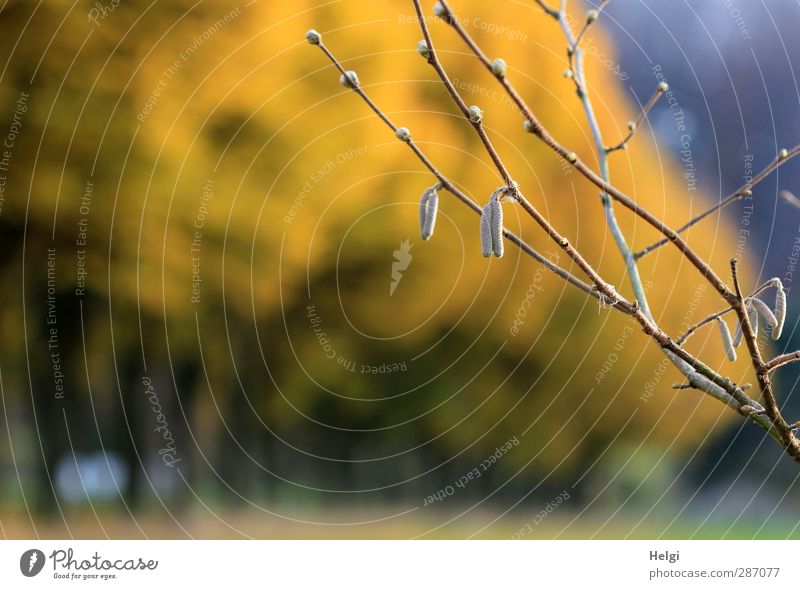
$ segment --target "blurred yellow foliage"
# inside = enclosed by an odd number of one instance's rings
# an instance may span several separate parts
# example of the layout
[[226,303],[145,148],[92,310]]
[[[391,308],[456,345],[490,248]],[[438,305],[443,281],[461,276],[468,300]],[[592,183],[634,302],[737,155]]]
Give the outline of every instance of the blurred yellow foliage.
[[[338,84],[338,72],[303,36],[313,26],[348,69],[357,70],[365,90],[396,124],[406,126],[433,161],[481,204],[501,182],[486,154],[415,47],[421,36],[410,2],[377,1],[212,3],[176,1],[120,6],[95,23],[65,2],[11,3],[4,32],[19,31],[31,13],[30,31],[11,58],[11,84],[1,86],[3,104],[10,104],[32,78],[25,136],[14,156],[14,191],[2,210],[4,226],[27,227],[29,243],[47,244],[52,228],[68,253],[73,243],[80,196],[88,179],[95,185],[90,222],[89,288],[99,302],[92,355],[97,370],[110,366],[109,326],[100,316],[111,311],[120,354],[137,357],[140,320],[168,343],[170,363],[196,366],[194,415],[205,431],[215,430],[213,402],[244,393],[266,423],[302,447],[313,447],[321,429],[375,430],[353,434],[355,447],[405,450],[424,442],[446,457],[465,452],[478,458],[512,436],[521,436],[524,450],[510,452],[502,467],[537,479],[553,470],[571,474],[587,467],[620,432],[624,443],[673,448],[677,455],[705,442],[725,410],[696,392],[670,390],[680,376],[628,318],[603,309],[509,246],[505,258],[488,261],[480,257],[477,216],[443,192],[436,235],[424,244],[417,236],[417,199],[435,180],[358,98]],[[486,127],[526,195],[621,292],[630,297],[623,263],[606,226],[597,191],[522,129],[520,114],[447,26],[433,21],[430,28],[448,71],[467,101],[484,109]],[[507,60],[510,77],[552,133],[589,163],[595,161],[592,141],[572,84],[563,77],[565,41],[555,22],[530,3],[464,1],[456,7],[487,54]],[[627,150],[612,156],[613,182],[675,227],[704,205],[703,197],[689,191],[676,158],[660,150],[646,124]],[[667,246],[641,262],[655,317],[673,335],[721,304],[696,271]],[[614,73],[588,55],[586,66],[600,124],[610,144],[623,136],[637,109]],[[408,371],[392,375],[356,375],[325,354],[306,317],[308,304],[314,304],[338,357],[361,364],[405,362]],[[709,221],[689,234],[690,243],[724,273],[735,242],[731,230]],[[574,269],[527,216],[506,204],[506,224],[567,268]],[[619,220],[635,249],[650,243],[658,234],[619,206]],[[394,251],[409,238],[413,259],[392,297],[388,293]],[[716,332],[703,332],[690,345],[713,367],[724,363]],[[21,332],[15,314],[3,311],[3,332]],[[69,294],[69,253],[64,254],[62,288]],[[193,302],[193,268],[200,268],[199,302]],[[598,27],[593,40],[614,55],[608,40]],[[7,287],[21,269],[9,265],[3,279]],[[741,362],[725,373],[740,378],[746,368]]]

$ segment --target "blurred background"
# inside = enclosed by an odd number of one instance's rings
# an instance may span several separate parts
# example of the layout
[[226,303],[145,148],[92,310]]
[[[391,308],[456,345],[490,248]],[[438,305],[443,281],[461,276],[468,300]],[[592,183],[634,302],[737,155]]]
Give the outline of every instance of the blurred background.
[[[395,124],[408,127],[429,157],[473,199],[483,203],[502,180],[415,47],[421,35],[411,2],[299,1],[288,3],[24,1],[6,0],[0,7],[0,236],[0,340],[0,529],[4,537],[179,538],[785,538],[798,536],[798,469],[761,431],[696,391],[671,389],[681,377],[634,323],[589,299],[509,245],[502,260],[481,258],[477,217],[444,192],[435,236],[423,244],[417,226],[419,196],[436,181],[355,95],[338,84],[338,72],[303,36],[312,26]],[[773,160],[779,148],[800,144],[798,2],[612,0],[584,41],[587,75],[606,142],[616,143],[664,76],[675,99],[657,104],[629,147],[612,157],[613,182],[675,227],[724,197]],[[449,74],[467,102],[483,108],[487,130],[527,196],[622,293],[630,297],[624,267],[604,221],[597,191],[522,129],[520,114],[445,24],[431,19],[431,30]],[[488,55],[507,60],[509,75],[551,133],[587,161],[596,163],[592,141],[571,81],[564,78],[566,42],[556,23],[533,2],[463,0],[452,5]],[[800,211],[777,197],[781,189],[800,191],[800,164],[791,161],[757,187],[753,196],[687,232],[689,243],[727,277],[728,259],[740,257],[748,288],[777,275],[789,289],[789,322],[769,354],[800,347],[793,274],[800,248]],[[663,247],[641,260],[641,270],[656,318],[673,337],[722,304],[674,248]],[[687,347],[737,382],[752,379],[745,360],[726,362],[716,331],[702,330]],[[514,207],[506,206],[506,225],[567,269],[570,262]],[[776,390],[789,418],[798,419],[797,368],[782,370]],[[636,250],[658,238],[652,229],[620,210],[620,224]],[[572,0],[569,14],[580,24],[591,5]]]

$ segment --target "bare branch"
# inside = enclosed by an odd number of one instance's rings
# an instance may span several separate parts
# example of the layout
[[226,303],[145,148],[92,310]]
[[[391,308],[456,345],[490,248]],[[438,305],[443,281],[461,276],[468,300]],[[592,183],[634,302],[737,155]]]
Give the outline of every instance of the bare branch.
[[[634,203],[626,196],[612,187],[607,179],[608,171],[605,165],[607,154],[603,148],[598,125],[586,92],[580,92],[580,83],[578,87],[597,144],[603,177],[599,177],[587,167],[578,161],[574,153],[568,152],[555,141],[538,121],[505,75],[497,75],[489,60],[460,23],[445,0],[439,0],[447,15],[445,21],[454,29],[483,64],[500,82],[526,117],[526,128],[583,172],[585,176],[600,186],[606,192],[653,224],[661,226],[685,254],[731,305],[736,300],[735,295],[713,272],[710,267],[683,243],[678,236],[651,214]],[[740,405],[757,406],[744,392],[728,379],[721,376],[689,354],[673,341],[651,320],[649,311],[645,305],[644,310],[636,309],[635,316],[646,334],[651,335],[660,345],[693,386],[738,409]],[[635,288],[638,276],[634,258],[627,246],[618,227],[608,198],[604,198],[609,223],[626,260],[632,282]],[[575,47],[575,40],[565,17],[566,0],[562,0],[559,20],[571,47]],[[575,53],[579,82],[583,80],[579,48]],[[760,422],[761,426],[771,432],[771,425]],[[647,303],[642,289],[641,298]]]
[[[676,233],[682,233],[697,223],[710,215],[743,198],[752,196],[752,189],[767,177],[773,171],[800,153],[800,144],[789,150],[782,150],[772,162],[748,182],[734,192],[723,199],[717,204],[694,217],[689,221],[678,229]],[[667,243],[668,239],[663,239],[646,247],[634,255],[638,259],[659,248]]]
[[[689,387],[701,390],[730,406],[765,430],[784,447],[789,456],[800,463],[800,444],[779,412],[769,377],[769,368],[777,359],[766,365],[763,361],[748,320],[735,266],[732,261],[735,291],[730,289],[716,274],[713,269],[690,248],[677,233],[610,183],[606,169],[601,169],[601,177],[557,142],[541,124],[507,79],[505,62],[501,60],[489,61],[455,18],[445,0],[439,1],[437,13],[455,29],[485,66],[498,80],[523,113],[527,130],[535,135],[603,191],[604,203],[619,202],[665,235],[718,291],[739,317],[743,325],[760,390],[767,402],[766,410],[745,393],[745,389],[713,370],[670,338],[641,307],[638,301],[631,303],[619,296],[613,286],[603,280],[597,272],[522,194],[483,129],[481,111],[466,105],[450,81],[438,58],[418,0],[413,0],[426,43],[423,54],[435,69],[458,108],[473,126],[506,184],[504,188],[567,254],[592,281],[589,285],[551,262],[513,234],[504,229],[504,236],[516,244],[524,251],[572,284],[592,296],[611,302],[614,308],[635,318],[642,327],[643,332],[654,340],[685,376]],[[322,43],[320,35],[310,30],[307,38],[311,44],[318,44],[341,73],[344,85],[353,89],[395,134],[407,144],[443,187],[480,215],[481,207],[471,200],[440,172],[413,141],[408,129],[396,127],[364,92],[356,76],[346,71]],[[579,69],[578,82],[584,81],[578,44],[582,35],[574,39],[567,25],[566,32],[573,48],[575,67]],[[600,133],[587,95],[584,104],[594,134],[599,139]],[[561,11],[553,12],[564,25],[566,0],[561,0]],[[598,155],[608,156],[607,149],[597,140]],[[591,10],[585,27],[597,20],[598,11],[592,16]],[[778,159],[788,159],[789,153],[784,149]],[[606,207],[610,227],[615,220]],[[631,254],[627,260],[635,268],[635,258]],[[646,116],[646,107],[640,117]]]
[[800,351],[797,351],[785,354],[776,357],[769,361],[765,363],[765,367],[767,371],[771,371],[787,364],[795,362],[800,360]]
[[[566,8],[567,4],[566,0],[562,0],[558,22],[568,42],[568,57],[570,75],[575,84],[577,96],[581,101],[592,135],[598,160],[600,175],[604,181],[610,183],[610,169],[608,163],[608,154],[602,136],[601,130],[591,102],[589,89],[585,81],[583,53],[579,46],[580,36],[575,38],[567,18]],[[652,316],[644,287],[638,269],[637,262],[617,220],[612,200],[604,190],[601,194],[601,199],[605,212],[607,225],[625,262],[629,280],[635,297],[645,314]],[[599,18],[600,11],[607,2],[602,1],[598,10],[588,12],[585,29]]]
[[[527,129],[574,166],[586,177],[601,188],[604,196],[609,195],[662,232],[702,274],[732,307],[738,303],[737,296],[715,273],[708,263],[701,259],[676,233],[648,211],[611,185],[607,178],[607,168],[601,164],[601,177],[581,162],[574,153],[560,146],[538,120],[505,75],[505,70],[500,76],[493,65],[456,18],[446,0],[439,0],[446,16],[445,20],[459,35],[487,69],[495,76],[524,115]],[[732,406],[765,429],[786,448],[790,456],[800,463],[800,449],[792,449],[791,440],[786,439],[778,424],[773,424],[770,418],[764,416],[759,404],[748,398],[744,391],[729,380],[719,375],[684,350],[659,329],[638,307],[633,313],[643,327],[643,331],[655,339],[684,374],[693,386]],[[582,71],[578,76],[578,93],[583,102],[599,147],[598,154],[603,165],[608,154],[602,148],[598,126],[586,92],[582,91]],[[566,0],[562,0],[559,20],[572,47],[577,47],[565,17],[566,11]],[[607,206],[607,217],[612,228],[616,225],[615,218]],[[634,257],[632,253],[626,260],[629,268],[636,269]],[[419,20],[424,23],[418,0],[414,0]],[[569,51],[576,56],[576,66],[580,61],[580,51]],[[624,244],[624,238],[617,242]]]
[[[692,368],[695,381],[707,378],[716,388],[703,389],[722,401],[735,407],[741,404],[758,405],[750,399],[728,379],[719,375],[699,360],[695,358],[677,344],[634,304],[629,303],[619,296],[613,288],[601,280],[593,286],[587,286],[578,279],[557,268],[545,258],[539,255],[538,260],[579,288],[598,298],[602,295],[607,299],[616,300],[616,304],[612,305],[614,309],[634,316],[643,328],[643,332],[654,339],[659,346]],[[481,210],[479,206],[464,195],[427,159],[409,137],[407,142],[417,156],[436,177],[442,183],[443,187],[455,195],[477,213]],[[397,132],[397,128],[391,122],[369,98],[360,86],[356,85],[351,88],[370,106],[389,127]],[[344,76],[345,70],[326,47],[324,52]],[[565,239],[559,245],[567,250],[571,257],[578,254]],[[508,237],[508,231],[503,233]]]
[[[512,192],[516,192],[516,183],[505,166],[483,127],[481,119],[474,120],[470,115],[469,106],[465,103],[447,75],[437,55],[419,0],[413,0],[421,30],[428,48],[427,55],[427,61],[434,69],[446,88],[452,99],[465,118],[469,121],[482,141],[487,152],[493,161],[505,184]],[[449,15],[449,9],[446,4],[442,3]]]

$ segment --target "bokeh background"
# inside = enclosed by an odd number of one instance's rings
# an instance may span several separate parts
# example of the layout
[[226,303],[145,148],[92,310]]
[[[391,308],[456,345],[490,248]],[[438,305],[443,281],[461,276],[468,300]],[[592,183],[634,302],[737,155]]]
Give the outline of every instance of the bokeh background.
[[[424,244],[417,234],[417,201],[434,180],[355,95],[340,86],[335,68],[303,36],[313,26],[395,124],[406,126],[433,161],[479,203],[501,183],[490,161],[415,48],[421,36],[411,1],[116,2],[7,0],[0,5],[0,135],[4,142],[0,189],[0,336],[0,530],[5,537],[157,538],[407,538],[797,538],[799,469],[760,431],[699,392],[671,389],[680,376],[632,322],[586,298],[510,246],[501,260],[481,259],[476,216],[444,193],[436,235]],[[757,172],[782,148],[800,144],[798,2],[613,0],[585,41],[587,71],[600,123],[609,143],[620,137],[664,74],[679,105],[658,104],[627,150],[612,158],[613,182],[675,227],[741,185],[749,162]],[[488,131],[528,197],[623,294],[630,295],[621,260],[605,224],[596,190],[523,130],[518,111],[443,23],[430,24],[448,71],[468,103],[483,107]],[[592,141],[571,82],[563,77],[566,44],[559,28],[532,2],[453,2],[488,55],[503,57],[517,86],[552,133],[588,161],[594,161]],[[800,190],[800,167],[792,161],[756,189],[754,197],[691,229],[688,241],[723,273],[731,256],[740,257],[749,286],[778,275],[789,288],[790,320],[773,353],[800,346],[792,276],[800,230],[800,211],[777,198],[779,189]],[[644,258],[641,267],[655,315],[673,336],[721,304],[696,272],[670,247]],[[689,348],[736,380],[749,381],[747,362],[726,362],[716,332],[708,330],[692,339]],[[566,268],[571,265],[528,219],[507,205],[506,224]],[[797,369],[781,371],[777,389],[790,417],[797,414]],[[658,236],[623,210],[619,221],[637,250]],[[571,15],[580,23],[589,5],[571,1]],[[392,273],[398,254],[408,262],[399,282]]]

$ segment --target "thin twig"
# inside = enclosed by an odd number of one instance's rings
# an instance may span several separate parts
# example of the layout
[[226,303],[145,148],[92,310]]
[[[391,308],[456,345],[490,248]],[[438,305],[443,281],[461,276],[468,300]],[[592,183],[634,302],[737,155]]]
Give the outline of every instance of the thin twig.
[[419,0],[413,0],[418,17],[420,27],[428,48],[427,61],[434,69],[446,88],[452,99],[465,118],[470,122],[484,145],[494,164],[513,196],[516,191],[516,184],[501,159],[484,129],[481,120],[470,120],[469,106],[463,100],[455,87],[447,75],[437,55]]
[[678,344],[683,345],[691,335],[693,335],[699,328],[712,322],[726,314],[735,310],[731,306],[711,314],[706,317],[702,320],[696,323],[687,329],[676,341]]
[[[572,78],[575,83],[577,95],[581,101],[592,135],[598,160],[600,175],[605,182],[610,183],[611,179],[607,153],[599,123],[596,116],[585,79],[583,52],[580,46],[581,35],[575,38],[567,18],[567,0],[561,0],[559,22],[568,43],[568,56]],[[615,215],[613,200],[603,190],[601,197],[607,224],[617,247],[625,262],[629,280],[636,299],[645,313],[652,317],[645,289],[640,276],[636,260]],[[584,30],[596,20],[606,3],[604,0],[599,6],[595,19],[587,19]]]
[[659,100],[664,93],[664,91],[659,87],[644,106],[636,119],[629,124],[629,131],[618,144],[611,147],[606,147],[605,151],[609,153],[626,148],[629,141],[632,139],[650,111]]
[[[571,29],[567,21],[566,0],[562,0],[561,2],[558,20],[565,26],[565,32],[568,32],[568,57],[569,69],[573,76],[579,94],[585,91],[585,85],[582,77],[576,70],[577,53],[581,42],[587,31],[597,20],[600,13],[609,0],[601,0],[596,8],[587,13],[587,17],[577,36],[573,37]],[[592,14],[592,18],[588,17]]]
[[776,357],[769,361],[765,363],[765,367],[768,372],[787,364],[795,362],[800,360],[800,351],[796,351],[790,353],[784,354]]
[[[780,155],[772,162],[749,181],[715,205],[696,216],[691,219],[681,227],[677,229],[677,233],[682,233],[697,223],[710,215],[743,198],[752,196],[752,189],[769,175],[773,171],[800,153],[800,144],[787,151],[785,156],[781,157]],[[667,243],[668,239],[662,239],[644,248],[634,255],[638,259],[659,248]]]

